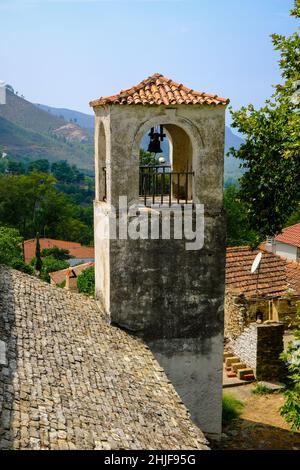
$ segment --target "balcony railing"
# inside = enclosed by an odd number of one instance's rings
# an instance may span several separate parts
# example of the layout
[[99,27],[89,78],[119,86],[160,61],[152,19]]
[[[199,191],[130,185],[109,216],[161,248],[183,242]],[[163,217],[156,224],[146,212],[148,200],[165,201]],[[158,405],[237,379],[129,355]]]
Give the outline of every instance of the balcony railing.
[[[158,204],[163,205],[167,204],[170,206],[175,203],[180,204],[193,204],[192,187],[194,172],[190,171],[179,172],[177,171],[172,171],[171,165],[158,165],[156,166],[139,166],[139,192],[140,202],[141,200],[146,207],[152,204]],[[103,200],[106,201],[107,197],[106,167],[103,166],[105,186],[105,194]]]
[[187,171],[183,172],[173,171],[170,165],[160,165],[156,166],[140,166],[139,191],[140,200],[141,198],[145,206],[153,204],[167,204],[170,206],[175,203],[181,204],[184,203],[192,203],[192,178],[194,173],[191,171]]

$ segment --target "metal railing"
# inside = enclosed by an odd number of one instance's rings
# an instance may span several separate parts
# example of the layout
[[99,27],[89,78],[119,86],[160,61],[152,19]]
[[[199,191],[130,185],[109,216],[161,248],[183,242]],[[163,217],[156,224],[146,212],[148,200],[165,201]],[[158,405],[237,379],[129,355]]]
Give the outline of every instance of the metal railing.
[[143,198],[144,205],[153,204],[157,203],[162,204],[168,203],[170,207],[174,202],[181,203],[192,203],[192,178],[194,174],[192,171],[183,171],[185,172],[172,171],[171,165],[158,165],[156,166],[140,166],[139,193],[140,198]]
[[[139,195],[143,200],[145,206],[153,204],[169,204],[170,207],[173,203],[181,204],[184,203],[192,203],[192,179],[194,175],[194,171],[185,171],[181,172],[177,171],[172,171],[171,165],[156,165],[152,166],[139,166]],[[104,194],[103,201],[106,201],[107,197],[106,167],[103,167],[104,177]]]

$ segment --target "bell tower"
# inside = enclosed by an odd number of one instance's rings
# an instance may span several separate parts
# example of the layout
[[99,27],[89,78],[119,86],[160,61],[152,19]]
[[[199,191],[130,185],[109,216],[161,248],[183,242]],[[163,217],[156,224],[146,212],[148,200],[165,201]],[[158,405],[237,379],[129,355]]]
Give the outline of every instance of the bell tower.
[[[223,211],[223,171],[225,112],[228,100],[214,95],[195,91],[156,73],[137,85],[118,94],[90,102],[95,112],[95,159],[96,193],[94,205],[96,295],[110,322],[142,338],[148,345],[163,368],[189,410],[194,421],[208,434],[221,433],[221,408],[223,349],[223,316],[225,261],[225,225]],[[170,146],[169,160],[157,159],[153,153],[150,165],[140,161],[140,146],[144,136],[151,133],[151,129],[158,129],[169,138]],[[178,235],[184,224],[193,226],[194,242]]]

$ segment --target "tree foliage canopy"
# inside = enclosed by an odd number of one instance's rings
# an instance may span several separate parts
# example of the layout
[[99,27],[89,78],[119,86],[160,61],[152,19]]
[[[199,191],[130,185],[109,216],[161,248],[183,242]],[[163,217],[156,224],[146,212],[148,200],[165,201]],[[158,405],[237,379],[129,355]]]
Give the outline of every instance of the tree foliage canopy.
[[95,292],[95,273],[93,265],[92,267],[86,269],[78,276],[77,283],[78,291],[85,294],[92,296],[94,296]]
[[[274,48],[280,52],[280,63],[281,73],[284,80],[283,84],[275,86],[275,92],[270,100],[266,101],[265,106],[257,110],[251,104],[236,111],[232,111],[233,126],[245,136],[245,143],[237,150],[232,148],[230,151],[232,155],[243,160],[242,166],[247,170],[240,180],[240,198],[246,204],[247,217],[252,227],[257,233],[257,240],[273,235],[281,231],[287,219],[297,207],[300,199],[300,116],[299,111],[300,101],[297,97],[296,87],[300,78],[300,38],[297,32],[288,37],[272,34]],[[292,15],[298,19],[300,15],[300,0],[296,0]]]

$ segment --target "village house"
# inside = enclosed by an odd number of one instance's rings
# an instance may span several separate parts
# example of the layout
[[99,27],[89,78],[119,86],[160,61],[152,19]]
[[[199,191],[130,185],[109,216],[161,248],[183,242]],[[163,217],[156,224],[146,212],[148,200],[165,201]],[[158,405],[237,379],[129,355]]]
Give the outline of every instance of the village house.
[[[72,266],[82,263],[94,262],[94,247],[86,246],[81,245],[80,243],[61,240],[52,239],[46,238],[41,238],[39,239],[41,251],[47,249],[56,247],[60,249],[68,250],[71,257],[66,261]],[[23,247],[24,255],[24,262],[29,263],[35,257],[36,249],[36,239],[30,239],[24,241]]]
[[300,262],[289,262],[273,253],[266,251],[262,251],[262,259],[257,271],[251,274],[251,267],[256,255],[261,250],[251,250],[249,246],[227,247],[226,264],[226,284],[225,307],[225,337],[233,339],[237,338],[250,323],[258,320],[262,322],[268,321],[283,322],[286,330],[295,326],[296,319],[297,303],[300,299]]
[[296,261],[300,261],[300,223],[298,223],[283,229],[282,233],[273,238],[268,239],[265,245],[266,250],[274,253],[279,256],[286,258],[287,260]]
[[91,267],[94,266],[94,262],[88,262],[86,263],[80,264],[72,267],[57,271],[49,273],[50,281],[51,284],[56,286],[59,285],[64,287],[68,290],[75,292],[77,292],[77,281],[78,277],[82,272]]

